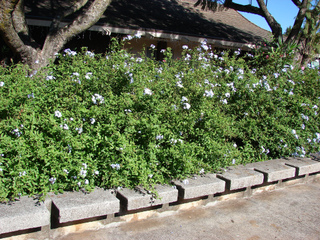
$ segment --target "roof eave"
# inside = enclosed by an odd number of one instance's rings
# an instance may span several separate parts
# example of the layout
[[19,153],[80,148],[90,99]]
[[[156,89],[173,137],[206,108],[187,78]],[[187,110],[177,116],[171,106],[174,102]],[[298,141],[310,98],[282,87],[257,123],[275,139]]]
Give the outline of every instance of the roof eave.
[[[188,42],[201,42],[205,40],[210,44],[211,44],[215,47],[219,48],[240,49],[247,51],[251,50],[256,46],[251,43],[244,43],[225,40],[221,39],[217,39],[210,37],[195,36],[178,33],[170,33],[155,29],[137,29],[116,27],[107,25],[101,25],[95,24],[87,30],[92,31],[97,31],[102,32],[108,35],[114,34],[118,34],[133,35],[138,34],[147,38],[166,39],[166,40]],[[52,21],[50,20],[27,18],[27,24],[33,26],[50,27]],[[66,26],[69,22],[61,22],[60,27]]]

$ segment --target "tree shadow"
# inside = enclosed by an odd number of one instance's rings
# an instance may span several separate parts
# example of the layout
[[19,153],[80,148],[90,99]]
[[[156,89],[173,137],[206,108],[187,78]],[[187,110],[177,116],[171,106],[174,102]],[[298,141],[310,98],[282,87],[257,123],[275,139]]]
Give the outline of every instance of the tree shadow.
[[[125,28],[155,30],[161,30],[165,32],[182,34],[200,37],[204,37],[239,42],[255,42],[265,40],[260,36],[250,31],[244,31],[234,26],[226,24],[220,21],[215,20],[215,13],[203,10],[199,7],[194,9],[195,0],[154,0],[150,1],[140,0],[118,0],[113,1],[97,24],[100,25],[106,25]],[[64,1],[60,0],[26,0],[26,11],[28,15],[42,18],[51,19],[57,14],[70,6],[71,0]],[[225,18],[239,18],[243,18],[239,13],[230,14],[225,11]],[[69,22],[78,14],[74,14],[68,17]]]

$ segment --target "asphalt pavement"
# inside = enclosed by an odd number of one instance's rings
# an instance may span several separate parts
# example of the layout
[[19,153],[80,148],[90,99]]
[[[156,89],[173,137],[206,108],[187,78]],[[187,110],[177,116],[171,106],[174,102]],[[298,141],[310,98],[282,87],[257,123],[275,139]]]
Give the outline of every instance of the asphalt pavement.
[[153,217],[143,220],[126,222],[118,225],[111,225],[99,230],[95,230],[69,234],[63,237],[56,238],[59,240],[164,240],[182,240],[205,239],[230,240],[234,239],[239,240],[281,239],[286,240],[320,240],[320,177],[317,181],[289,186],[271,191],[266,191],[255,194],[248,198],[244,198],[213,202],[209,204],[192,208],[177,211],[171,214],[163,214],[157,217]]

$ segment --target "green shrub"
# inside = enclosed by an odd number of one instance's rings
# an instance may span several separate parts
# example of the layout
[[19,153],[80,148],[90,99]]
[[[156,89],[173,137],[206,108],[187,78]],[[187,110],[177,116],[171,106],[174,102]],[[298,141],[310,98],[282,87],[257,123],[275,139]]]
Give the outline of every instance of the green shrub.
[[306,156],[310,153],[319,151],[320,135],[318,113],[319,91],[319,72],[313,69],[293,69],[285,60],[275,65],[277,54],[267,58],[258,70],[254,69],[265,53],[238,57],[240,51],[216,53],[211,51],[205,42],[197,50],[185,49],[181,60],[173,60],[170,48],[164,52],[165,58],[161,63],[143,56],[135,57],[116,45],[107,55],[95,55],[85,49],[77,53],[67,50],[58,56],[58,64],[52,64],[33,76],[28,76],[25,67],[19,64],[7,69],[0,68],[0,202],[23,195],[44,195],[51,191],[77,190],[81,189],[92,190],[96,186],[108,188],[143,186],[150,190],[156,184],[168,183],[173,179],[182,179],[191,175],[217,171],[233,164],[243,164],[288,156]]

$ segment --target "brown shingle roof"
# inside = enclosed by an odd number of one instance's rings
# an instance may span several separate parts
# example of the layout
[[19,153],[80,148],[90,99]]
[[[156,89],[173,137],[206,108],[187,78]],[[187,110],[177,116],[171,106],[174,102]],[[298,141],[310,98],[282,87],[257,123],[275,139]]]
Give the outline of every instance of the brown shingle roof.
[[[135,29],[152,29],[167,32],[195,36],[202,36],[208,38],[218,39],[236,42],[251,43],[271,38],[271,33],[257,26],[245,18],[235,10],[230,9],[216,12],[201,10],[201,7],[194,8],[195,0],[114,0],[107,9],[104,15],[97,24],[105,25],[115,27]],[[67,1],[55,0],[26,0],[27,12],[29,15],[46,17],[52,16],[52,9],[58,10],[58,2],[63,3],[66,8],[68,6]]]

